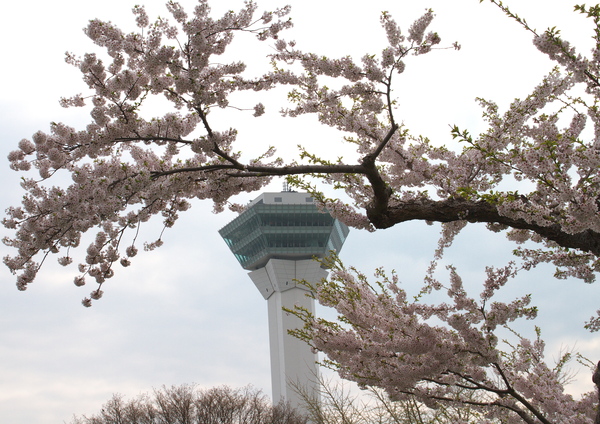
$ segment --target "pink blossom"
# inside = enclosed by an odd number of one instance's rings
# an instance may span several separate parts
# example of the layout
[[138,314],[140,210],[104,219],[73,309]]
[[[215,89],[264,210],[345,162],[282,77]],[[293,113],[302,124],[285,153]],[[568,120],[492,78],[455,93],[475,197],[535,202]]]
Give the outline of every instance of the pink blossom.
[[265,111],[265,108],[263,104],[261,102],[254,107],[254,112],[253,116],[257,117],[263,115]]
[[408,40],[420,44],[422,43],[425,31],[429,25],[432,21],[434,16],[433,12],[430,8],[425,14],[412,24],[408,31],[409,33]]

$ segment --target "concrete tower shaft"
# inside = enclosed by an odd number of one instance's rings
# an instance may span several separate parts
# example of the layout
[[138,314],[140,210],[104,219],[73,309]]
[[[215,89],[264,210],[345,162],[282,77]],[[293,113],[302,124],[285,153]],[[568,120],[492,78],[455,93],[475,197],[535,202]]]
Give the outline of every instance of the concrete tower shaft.
[[299,407],[302,403],[295,386],[300,386],[308,393],[318,394],[319,390],[318,381],[317,354],[309,349],[306,343],[288,334],[288,331],[302,327],[302,322],[296,317],[283,310],[292,309],[296,306],[304,308],[314,314],[314,300],[310,297],[306,287],[295,282],[300,280],[315,283],[327,276],[327,271],[323,269],[317,261],[311,260],[300,260],[270,259],[264,267],[249,273],[250,277],[263,296],[268,302],[268,308],[272,393],[275,403],[284,400],[289,402],[295,407]]

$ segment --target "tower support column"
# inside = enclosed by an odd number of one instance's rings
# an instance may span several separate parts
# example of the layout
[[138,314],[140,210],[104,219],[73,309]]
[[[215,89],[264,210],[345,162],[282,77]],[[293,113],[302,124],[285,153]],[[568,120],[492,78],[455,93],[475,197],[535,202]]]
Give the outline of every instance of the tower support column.
[[283,308],[292,309],[296,306],[302,307],[314,314],[315,302],[308,294],[308,288],[296,281],[303,280],[312,283],[316,283],[327,276],[327,271],[321,267],[319,262],[314,260],[300,260],[270,259],[264,267],[248,273],[250,277],[262,295],[268,302],[272,394],[274,404],[281,402],[289,402],[292,407],[302,409],[303,398],[297,392],[299,387],[312,398],[318,399],[319,387],[317,361],[317,354],[313,352],[307,343],[288,334],[288,330],[297,329],[304,325],[298,317],[283,310]]

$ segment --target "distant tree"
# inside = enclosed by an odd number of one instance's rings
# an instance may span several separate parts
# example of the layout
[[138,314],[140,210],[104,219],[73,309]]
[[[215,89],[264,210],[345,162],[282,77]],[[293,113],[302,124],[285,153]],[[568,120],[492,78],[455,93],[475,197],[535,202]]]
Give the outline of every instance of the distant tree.
[[265,395],[249,386],[241,389],[234,389],[224,386],[207,389],[201,389],[188,385],[183,385],[155,390],[152,395],[144,394],[127,402],[122,395],[116,394],[102,406],[100,413],[90,416],[74,417],[70,424],[306,424],[307,420],[287,405],[272,405]]
[[408,401],[391,401],[382,390],[372,389],[367,392],[352,394],[343,382],[335,383],[321,379],[321,392],[317,400],[313,392],[308,393],[299,388],[305,409],[308,413],[305,418],[287,405],[271,405],[267,398],[259,391],[249,386],[241,389],[234,389],[224,386],[208,389],[201,389],[188,385],[164,387],[149,394],[143,394],[127,401],[123,395],[116,394],[102,406],[100,413],[89,416],[74,417],[70,424],[307,424],[433,424],[480,423],[483,416],[470,408],[440,408],[434,410],[412,399]]
[[[327,354],[344,377],[386,390],[392,399],[410,397],[426,403],[463,402],[505,422],[590,422],[594,411],[588,395],[578,402],[565,393],[558,371],[545,365],[542,341],[520,338],[505,351],[499,346],[497,330],[522,317],[533,318],[536,313],[527,296],[507,303],[496,301],[492,296],[519,271],[546,262],[556,264],[558,278],[573,276],[592,283],[600,265],[600,6],[577,5],[576,10],[592,20],[594,46],[587,58],[552,29],[539,33],[498,0],[489,0],[532,34],[534,45],[557,64],[524,99],[517,99],[503,112],[494,101],[480,99],[487,130],[476,136],[454,124],[447,143],[411,133],[396,115],[394,88],[408,61],[431,52],[441,43],[440,35],[427,29],[435,16],[430,9],[403,33],[388,12],[380,17],[388,42],[377,54],[365,54],[358,62],[349,56],[333,59],[305,51],[281,35],[291,25],[288,6],[254,17],[257,6],[249,0],[238,14],[230,10],[221,19],[212,19],[207,1],[201,0],[190,17],[176,1],[166,4],[176,24],[160,18],[152,24],[142,6],[134,7],[138,32],[125,33],[111,23],[92,19],[85,31],[92,41],[106,50],[104,59],[92,52],[80,58],[68,53],[67,61],[80,69],[91,93],[62,99],[64,107],[79,107],[91,102],[91,121],[82,131],[61,123],[52,123],[50,133],[38,132],[8,155],[12,169],[25,172],[21,185],[26,192],[21,206],[8,208],[3,224],[16,233],[3,241],[17,251],[3,261],[17,276],[17,287],[25,291],[49,254],[59,254],[58,263],[69,266],[85,232],[96,234],[79,263],[75,285],[82,286],[90,276],[98,285],[82,302],[87,307],[102,296],[102,284],[114,274],[115,262],[127,267],[138,251],[137,230],[154,215],[162,215],[165,227],[173,226],[181,212],[190,208],[189,199],[212,199],[216,212],[224,209],[237,193],[261,189],[274,176],[285,176],[293,186],[310,190],[319,205],[351,226],[372,230],[414,220],[443,222],[440,246],[423,288],[423,295],[411,302],[394,277],[378,271],[379,284],[370,285],[364,275],[334,262],[332,280],[314,288],[318,301],[338,309],[343,324],[324,322],[307,315],[304,337]],[[259,92],[288,85],[291,105],[282,111],[286,117],[314,114],[320,123],[338,130],[358,160],[330,160],[301,148],[298,158],[283,161],[273,147],[249,160],[241,153],[235,128],[217,128],[209,112],[230,107],[236,92]],[[433,271],[444,249],[468,223],[485,223],[490,231],[503,232],[516,243],[532,242],[515,250],[521,262],[489,270],[479,298],[468,296],[455,269],[450,266],[448,279],[441,282]],[[224,63],[215,57],[224,53],[237,33],[250,33],[273,42],[272,69],[259,77],[247,77],[242,61]],[[475,402],[463,397],[454,398],[456,388],[489,394],[489,400]],[[164,115],[148,117],[147,103],[158,96],[165,103]],[[451,303],[426,304],[424,294],[446,290]],[[348,201],[324,196],[319,181],[344,191]],[[68,175],[73,183],[51,186],[58,175]],[[600,330],[598,315],[587,323],[588,330]],[[160,237],[144,246],[149,251],[163,244]],[[264,104],[255,101],[254,116],[264,114]]]

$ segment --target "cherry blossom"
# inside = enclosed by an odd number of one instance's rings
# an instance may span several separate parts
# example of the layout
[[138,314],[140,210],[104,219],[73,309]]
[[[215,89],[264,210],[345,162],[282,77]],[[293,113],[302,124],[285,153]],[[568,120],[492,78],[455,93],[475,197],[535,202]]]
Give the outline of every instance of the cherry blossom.
[[335,321],[318,318],[306,309],[289,310],[304,321],[305,327],[292,332],[328,356],[324,364],[334,369],[344,378],[365,386],[372,386],[384,389],[392,400],[415,399],[432,408],[468,405],[473,410],[479,411],[491,422],[516,423],[592,423],[595,415],[595,393],[588,393],[576,399],[563,391],[564,367],[573,356],[569,353],[564,354],[553,368],[548,365],[544,356],[545,345],[537,328],[537,337],[532,340],[513,332],[513,341],[498,338],[497,328],[508,329],[518,319],[535,319],[538,309],[531,305],[531,296],[525,296],[508,303],[493,301],[493,296],[519,271],[514,263],[501,268],[487,268],[487,279],[478,299],[469,295],[456,269],[449,265],[447,278],[435,285],[434,292],[447,295],[447,302],[427,302],[428,293],[432,293],[432,285],[429,281],[418,296],[410,298],[395,272],[389,275],[380,269],[375,272],[375,281],[353,268],[347,268],[335,257],[325,263],[331,270],[330,279],[308,286],[319,302],[336,310],[340,319]]

